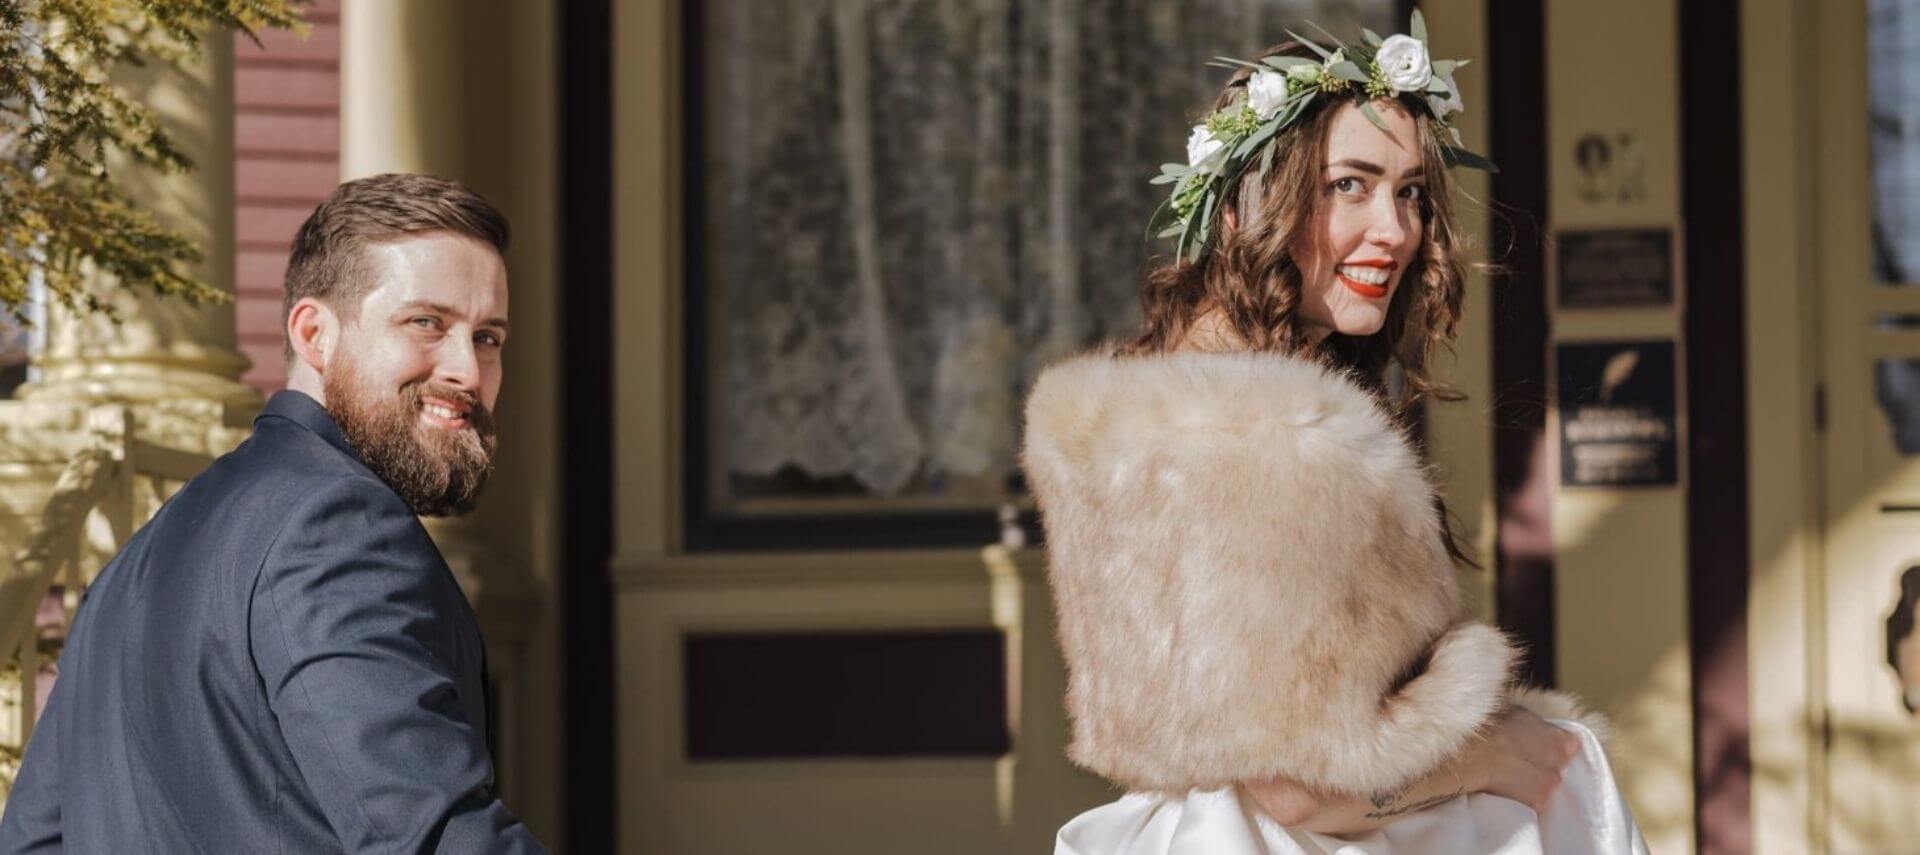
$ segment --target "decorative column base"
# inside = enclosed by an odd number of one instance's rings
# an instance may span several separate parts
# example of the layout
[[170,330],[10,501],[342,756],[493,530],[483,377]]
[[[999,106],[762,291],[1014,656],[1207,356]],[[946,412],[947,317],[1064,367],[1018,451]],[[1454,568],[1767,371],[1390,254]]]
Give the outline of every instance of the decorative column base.
[[192,359],[178,359],[156,356],[101,357],[39,361],[41,378],[23,385],[16,393],[19,399],[51,403],[95,404],[111,402],[138,405],[181,400],[212,401],[224,406],[227,425],[248,422],[264,403],[258,391],[234,379],[250,366],[245,357],[235,352]]

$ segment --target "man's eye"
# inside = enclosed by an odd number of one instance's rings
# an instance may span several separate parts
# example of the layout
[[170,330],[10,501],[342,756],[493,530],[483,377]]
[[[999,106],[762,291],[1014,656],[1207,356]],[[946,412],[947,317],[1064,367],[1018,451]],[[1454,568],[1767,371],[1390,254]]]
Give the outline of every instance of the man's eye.
[[481,333],[475,336],[475,340],[485,346],[497,348],[503,345],[502,339],[497,335],[493,333]]
[[439,329],[439,323],[437,319],[429,316],[420,316],[409,319],[409,324],[422,329]]

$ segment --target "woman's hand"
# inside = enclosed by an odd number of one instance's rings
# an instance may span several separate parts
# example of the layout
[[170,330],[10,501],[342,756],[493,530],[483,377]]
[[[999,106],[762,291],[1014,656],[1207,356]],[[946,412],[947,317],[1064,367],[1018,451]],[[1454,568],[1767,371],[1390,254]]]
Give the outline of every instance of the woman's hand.
[[1502,714],[1485,738],[1470,746],[1462,759],[1472,791],[1497,795],[1525,804],[1537,813],[1544,811],[1553,794],[1558,790],[1565,767],[1582,749],[1578,737],[1545,721],[1530,711],[1515,706]]
[[1580,739],[1518,706],[1501,714],[1482,738],[1475,740],[1460,754],[1402,792],[1369,797],[1323,794],[1285,778],[1242,783],[1244,793],[1281,826],[1321,833],[1354,834],[1377,829],[1400,817],[1468,793],[1483,792],[1515,800],[1541,813],[1559,786],[1564,768],[1580,750]]

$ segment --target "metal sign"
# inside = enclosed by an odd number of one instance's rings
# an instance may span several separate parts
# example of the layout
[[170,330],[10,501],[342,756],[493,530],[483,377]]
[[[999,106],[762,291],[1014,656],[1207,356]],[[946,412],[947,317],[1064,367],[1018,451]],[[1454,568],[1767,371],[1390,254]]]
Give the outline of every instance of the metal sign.
[[1673,298],[1673,230],[1668,228],[1564,230],[1558,233],[1556,241],[1557,303],[1559,309],[1574,309],[1669,306]]
[[1668,340],[1564,343],[1556,347],[1557,394],[1561,480],[1562,486],[1657,486],[1677,484],[1678,465],[1674,343]]

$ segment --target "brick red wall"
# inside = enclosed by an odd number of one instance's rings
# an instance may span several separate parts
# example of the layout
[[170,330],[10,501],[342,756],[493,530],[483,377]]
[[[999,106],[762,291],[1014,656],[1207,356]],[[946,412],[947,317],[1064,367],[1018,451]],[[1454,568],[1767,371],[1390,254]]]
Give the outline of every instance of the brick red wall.
[[337,183],[339,172],[339,0],[318,0],[305,8],[311,30],[304,38],[285,32],[262,33],[260,46],[241,33],[235,36],[236,143],[237,331],[240,348],[254,363],[243,379],[268,394],[285,385],[280,316],[286,258],[292,236],[302,221]]

